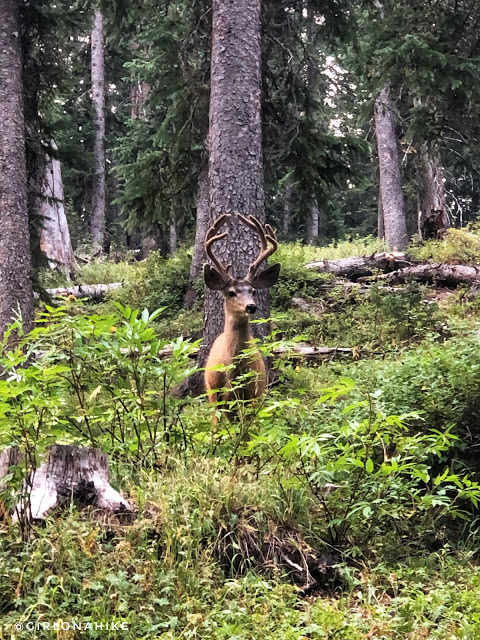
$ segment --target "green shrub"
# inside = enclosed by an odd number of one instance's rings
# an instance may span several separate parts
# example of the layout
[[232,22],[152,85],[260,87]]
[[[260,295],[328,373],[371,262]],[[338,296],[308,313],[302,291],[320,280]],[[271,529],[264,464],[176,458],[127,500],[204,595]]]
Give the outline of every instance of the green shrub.
[[314,297],[306,300],[316,310],[312,313],[296,309],[280,312],[273,312],[274,327],[289,339],[302,335],[305,339],[317,345],[356,347],[362,350],[391,350],[410,343],[421,341],[426,334],[441,331],[444,315],[436,303],[425,300],[425,289],[413,283],[393,295],[373,286],[368,294],[359,294],[354,291],[347,293],[341,286],[323,295],[320,302]]
[[191,259],[191,254],[185,249],[180,249],[172,258],[162,258],[159,252],[152,252],[142,266],[140,272],[132,272],[133,277],[128,279],[124,287],[112,293],[110,299],[141,308],[147,308],[151,311],[161,307],[165,308],[162,315],[165,318],[175,318],[183,307],[185,295],[189,284],[189,274]]
[[274,473],[285,487],[301,489],[307,486],[322,515],[319,520],[325,523],[323,539],[336,546],[358,546],[363,552],[378,545],[393,548],[415,527],[417,537],[432,535],[440,519],[468,518],[480,500],[480,485],[463,474],[452,473],[447,466],[439,470],[437,460],[451,450],[456,439],[451,429],[436,430],[428,424],[421,432],[409,430],[410,422],[420,419],[417,414],[387,414],[381,408],[381,391],[376,392],[346,406],[329,417],[324,403],[335,403],[346,394],[350,396],[355,386],[352,380],[343,379],[311,405],[295,397],[285,398],[285,394],[278,395],[274,402],[268,402],[256,414],[258,432],[251,437],[245,448],[246,454],[259,456],[263,473]]
[[[71,314],[70,306],[49,308],[39,316],[36,327],[14,351],[7,349],[5,341],[0,356],[0,366],[4,375],[0,382],[0,447],[19,445],[22,451],[41,452],[48,444],[59,443],[88,444],[120,457],[135,459],[141,464],[152,464],[161,452],[185,444],[178,417],[179,402],[170,391],[194,371],[195,367],[190,357],[196,346],[178,337],[172,344],[158,337],[152,325],[162,309],[150,314],[146,309],[142,313],[117,303],[116,314]],[[162,350],[168,347],[173,351],[166,359]]]
[[420,260],[430,260],[435,262],[455,264],[480,264],[480,239],[479,228],[452,229],[448,229],[443,240],[430,240],[418,246],[412,246],[409,250],[409,254]]

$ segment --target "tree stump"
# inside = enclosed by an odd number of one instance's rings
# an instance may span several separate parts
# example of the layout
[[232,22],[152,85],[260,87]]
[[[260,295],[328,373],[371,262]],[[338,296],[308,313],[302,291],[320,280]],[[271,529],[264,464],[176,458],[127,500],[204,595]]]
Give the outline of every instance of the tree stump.
[[[23,513],[25,501],[30,511],[32,520],[42,520],[55,508],[64,508],[73,502],[82,506],[93,506],[101,510],[116,513],[132,512],[132,507],[109,483],[108,456],[98,449],[65,445],[54,445],[49,447],[41,464],[24,483],[29,495],[27,501],[23,500],[17,505],[16,512]],[[18,447],[11,447],[0,453],[0,481],[8,472],[9,467],[20,462],[20,453]]]

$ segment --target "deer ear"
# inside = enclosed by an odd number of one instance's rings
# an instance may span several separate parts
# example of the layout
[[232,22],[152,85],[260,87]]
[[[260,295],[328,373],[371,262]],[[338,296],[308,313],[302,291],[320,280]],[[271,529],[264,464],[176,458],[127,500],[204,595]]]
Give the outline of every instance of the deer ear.
[[277,263],[266,269],[255,277],[252,282],[253,288],[258,289],[267,289],[273,286],[277,282],[281,267],[281,263]]
[[217,270],[208,264],[204,264],[204,279],[207,287],[213,290],[220,290],[224,289],[225,285],[225,281]]

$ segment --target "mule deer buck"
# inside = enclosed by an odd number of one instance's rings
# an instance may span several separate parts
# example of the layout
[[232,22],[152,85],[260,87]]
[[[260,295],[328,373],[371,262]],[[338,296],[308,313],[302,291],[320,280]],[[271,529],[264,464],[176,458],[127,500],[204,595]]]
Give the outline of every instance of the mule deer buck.
[[[255,300],[256,290],[269,288],[274,285],[278,278],[281,265],[277,263],[258,274],[259,265],[277,250],[277,242],[274,230],[267,224],[263,227],[256,217],[237,214],[239,219],[259,235],[262,250],[256,259],[249,267],[246,277],[242,280],[234,279],[229,272],[229,268],[223,265],[213,251],[213,245],[219,240],[227,237],[228,232],[218,233],[231,215],[223,213],[214,223],[207,232],[205,239],[205,251],[215,267],[206,264],[204,268],[204,276],[206,284],[212,290],[220,291],[225,299],[225,323],[223,333],[218,336],[213,344],[206,364],[205,377],[205,385],[210,403],[227,403],[232,399],[248,400],[258,397],[264,392],[267,383],[265,364],[259,351],[242,357],[242,351],[253,346],[253,341],[249,321],[258,308]],[[248,377],[240,389],[233,389],[232,383],[236,379],[251,372],[255,375]],[[217,419],[214,413],[213,421],[216,425]]]

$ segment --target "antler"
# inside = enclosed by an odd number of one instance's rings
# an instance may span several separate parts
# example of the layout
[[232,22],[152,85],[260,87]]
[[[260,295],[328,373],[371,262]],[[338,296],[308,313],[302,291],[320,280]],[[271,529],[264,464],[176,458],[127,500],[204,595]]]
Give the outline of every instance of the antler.
[[[260,264],[276,251],[278,245],[275,233],[272,227],[267,223],[263,228],[259,221],[251,214],[248,218],[238,213],[238,217],[249,227],[255,231],[259,236],[261,244],[261,251],[258,257],[250,266],[245,280],[251,283]],[[271,247],[267,246],[270,241]]]
[[208,230],[205,237],[205,241],[204,245],[207,256],[211,259],[217,270],[223,279],[227,282],[232,279],[228,272],[228,267],[226,268],[215,255],[212,247],[215,242],[227,236],[229,232],[225,232],[218,234],[219,229],[224,225],[228,218],[230,218],[230,214],[225,213],[218,217],[213,224]]

